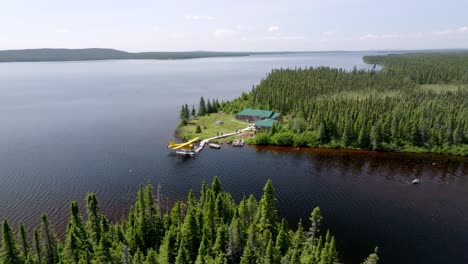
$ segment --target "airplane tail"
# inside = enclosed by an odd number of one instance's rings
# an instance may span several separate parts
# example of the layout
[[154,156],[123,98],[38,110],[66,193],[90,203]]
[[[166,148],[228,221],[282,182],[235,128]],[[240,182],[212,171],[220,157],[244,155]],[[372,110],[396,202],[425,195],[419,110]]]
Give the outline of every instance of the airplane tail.
[[176,143],[172,140],[171,140],[168,146],[168,148],[174,145]]

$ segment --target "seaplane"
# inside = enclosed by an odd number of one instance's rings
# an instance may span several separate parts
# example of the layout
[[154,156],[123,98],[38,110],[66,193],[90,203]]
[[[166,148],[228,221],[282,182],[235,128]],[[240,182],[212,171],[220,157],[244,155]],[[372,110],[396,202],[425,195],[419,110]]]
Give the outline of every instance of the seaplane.
[[167,148],[170,148],[174,150],[176,154],[186,156],[194,156],[195,154],[196,153],[192,150],[193,148],[193,143],[197,141],[199,141],[200,138],[198,137],[196,138],[195,138],[183,143],[175,143],[174,141],[170,141],[170,142]]

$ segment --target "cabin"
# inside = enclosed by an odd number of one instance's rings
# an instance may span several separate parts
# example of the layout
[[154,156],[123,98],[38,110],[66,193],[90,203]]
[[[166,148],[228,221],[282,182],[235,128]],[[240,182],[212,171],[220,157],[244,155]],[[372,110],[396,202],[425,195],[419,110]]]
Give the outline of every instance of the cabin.
[[272,120],[281,121],[282,119],[282,114],[280,113],[275,112],[267,110],[263,110],[247,108],[236,114],[236,118],[243,121],[250,122],[255,122],[259,120],[272,119]]
[[274,124],[277,123],[277,120],[271,119],[264,119],[262,120],[257,120],[255,123],[255,129],[258,130],[267,130],[271,129]]

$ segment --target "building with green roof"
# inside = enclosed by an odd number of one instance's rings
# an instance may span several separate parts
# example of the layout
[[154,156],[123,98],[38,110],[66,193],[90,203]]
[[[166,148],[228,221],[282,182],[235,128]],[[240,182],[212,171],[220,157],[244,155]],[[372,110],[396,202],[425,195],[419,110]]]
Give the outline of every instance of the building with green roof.
[[236,114],[237,119],[249,122],[255,122],[255,121],[267,119],[280,120],[282,116],[281,113],[277,113],[272,111],[267,110],[263,110],[247,108]]
[[265,119],[261,120],[257,120],[255,123],[255,128],[258,130],[266,129],[270,129],[277,121],[278,120],[270,119]]

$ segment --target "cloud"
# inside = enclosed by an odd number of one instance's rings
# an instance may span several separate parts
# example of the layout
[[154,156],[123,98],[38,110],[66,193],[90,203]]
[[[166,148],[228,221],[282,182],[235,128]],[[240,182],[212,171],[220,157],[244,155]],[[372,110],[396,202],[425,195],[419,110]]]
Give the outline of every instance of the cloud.
[[359,40],[369,40],[386,39],[394,39],[402,37],[402,35],[398,34],[369,34],[371,33],[364,35],[359,37]]
[[428,32],[419,32],[419,36],[437,36],[442,37],[453,36],[462,35],[468,33],[468,26],[461,26],[461,27],[443,30]]
[[277,26],[273,25],[267,28],[269,29],[266,29],[270,32],[274,32],[279,30],[280,28]]
[[332,36],[336,35],[336,32],[334,31],[326,31],[321,33],[323,34],[321,35],[328,36]]
[[216,20],[216,17],[212,16],[208,16],[192,15],[186,15],[185,18],[187,20]]
[[233,37],[237,35],[238,33],[238,32],[232,29],[226,28],[218,28],[213,32],[213,36],[218,38],[222,38]]
[[54,31],[57,33],[63,33],[61,34],[65,33],[69,33],[71,31],[69,29],[65,28],[59,28]]
[[459,27],[457,30],[458,32],[463,33],[468,33],[468,26],[461,26],[463,27]]
[[154,26],[153,25],[152,30],[156,32],[160,31],[160,27],[158,26]]
[[266,40],[303,40],[306,38],[303,36],[268,36],[263,38]]

